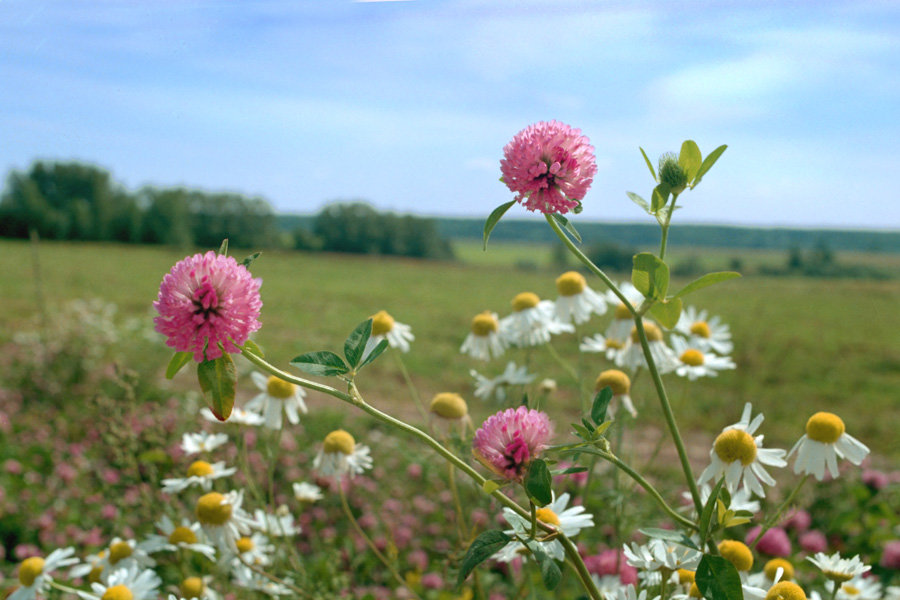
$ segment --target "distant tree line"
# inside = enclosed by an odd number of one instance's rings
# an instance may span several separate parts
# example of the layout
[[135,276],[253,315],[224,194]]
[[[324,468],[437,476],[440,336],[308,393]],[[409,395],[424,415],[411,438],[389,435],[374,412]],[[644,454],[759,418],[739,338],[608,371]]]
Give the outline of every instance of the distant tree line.
[[26,238],[34,230],[41,238],[56,240],[109,241],[215,248],[227,237],[231,247],[252,248],[283,248],[435,258],[448,258],[452,256],[449,244],[440,237],[432,220],[380,212],[361,202],[331,204],[324,209],[312,220],[312,228],[297,227],[292,231],[284,231],[270,205],[264,199],[233,193],[215,193],[178,187],[164,188],[145,186],[134,192],[115,182],[107,171],[96,166],[73,162],[48,162],[38,161],[27,172],[11,170],[0,200],[0,237]]

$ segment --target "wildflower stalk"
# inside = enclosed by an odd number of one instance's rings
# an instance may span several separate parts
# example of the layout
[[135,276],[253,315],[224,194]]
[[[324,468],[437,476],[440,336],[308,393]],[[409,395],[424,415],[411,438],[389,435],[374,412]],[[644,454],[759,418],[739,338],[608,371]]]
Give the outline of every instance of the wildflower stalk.
[[399,352],[394,351],[392,353],[395,357],[400,369],[402,375],[417,408],[424,422],[429,421],[422,401]]
[[83,591],[60,583],[53,579],[47,578],[46,580],[48,584],[52,587],[71,594],[75,594],[80,596]]
[[678,194],[673,194],[672,204],[671,208],[668,212],[665,223],[660,223],[661,229],[661,238],[659,256],[660,260],[664,260],[666,254],[668,233],[672,215],[675,210],[675,205],[677,201]]
[[677,450],[683,471],[698,515],[702,513],[702,504],[700,494],[687,455],[686,449],[676,423],[660,374],[650,351],[640,312],[633,306],[608,276],[585,255],[562,230],[559,225],[549,214],[545,214],[545,218],[550,226],[565,245],[588,269],[602,280],[633,316],[643,352],[669,429]]
[[777,523],[782,513],[792,504],[794,499],[800,490],[809,478],[810,474],[806,474],[792,491],[781,505],[777,509],[763,524],[759,533],[750,546],[751,550],[755,548],[767,531]]

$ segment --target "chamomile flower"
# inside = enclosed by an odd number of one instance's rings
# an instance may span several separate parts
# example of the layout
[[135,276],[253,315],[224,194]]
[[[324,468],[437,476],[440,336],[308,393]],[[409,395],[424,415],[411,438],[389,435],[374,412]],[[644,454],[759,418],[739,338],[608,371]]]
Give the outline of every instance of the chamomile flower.
[[410,348],[410,342],[415,340],[415,336],[412,334],[410,325],[398,322],[388,313],[383,310],[371,316],[373,323],[370,337],[366,344],[364,351],[364,356],[368,356],[382,340],[387,340],[390,347],[398,350],[404,353],[408,352]]
[[724,540],[718,544],[718,549],[721,556],[733,564],[736,569],[741,575],[744,580],[754,563],[753,553],[747,545],[737,540]]
[[157,529],[163,534],[149,534],[143,544],[144,548],[148,554],[164,551],[175,552],[181,549],[199,553],[214,561],[215,557],[215,547],[201,542],[202,536],[200,524],[183,518],[181,524],[176,526],[169,517],[164,515],[156,524]]
[[[748,489],[742,487],[732,494],[730,494],[730,502],[726,509],[736,512],[739,511],[744,511],[752,513],[757,513],[761,510],[760,502],[752,499],[752,495]],[[701,505],[705,506],[712,491],[711,485],[703,483],[699,488],[701,501]],[[689,508],[693,509],[692,497],[689,491],[684,491],[682,495],[686,502],[690,503]]]
[[633,417],[637,417],[637,412],[630,397],[630,391],[631,381],[627,374],[619,370],[611,369],[600,373],[595,383],[595,391],[599,392],[606,387],[610,387],[613,394],[608,410],[609,417],[614,416],[616,411],[616,404],[621,403],[629,414]]
[[367,469],[371,468],[373,463],[368,446],[357,444],[351,434],[341,429],[330,432],[325,438],[321,449],[314,460],[313,466],[322,476],[339,478],[345,475],[355,476],[362,473]]
[[155,600],[158,588],[162,582],[158,575],[152,569],[141,569],[136,563],[132,563],[126,568],[117,569],[111,573],[105,582],[95,582],[91,583],[92,592],[77,592],[83,600]]
[[106,560],[107,550],[103,548],[100,552],[88,555],[82,563],[76,565],[69,570],[69,578],[78,578],[86,576],[89,583],[100,581],[101,575],[107,563]]
[[107,548],[104,556],[101,562],[104,568],[117,569],[129,568],[132,564],[142,567],[150,567],[155,566],[155,561],[149,554],[145,542],[138,543],[135,539],[123,539],[118,537],[114,537]]
[[231,491],[226,494],[211,492],[200,497],[197,502],[195,510],[197,518],[203,530],[209,538],[221,551],[232,552],[236,549],[235,543],[241,537],[250,533],[252,527],[256,525],[255,521],[242,509],[243,491]]
[[185,454],[188,455],[211,451],[228,442],[228,436],[223,433],[213,434],[201,431],[197,433],[184,433],[182,439],[181,447]]
[[880,600],[882,593],[882,584],[878,581],[877,577],[867,577],[857,576],[852,579],[842,584],[831,581],[826,582],[826,589],[829,593],[833,592],[835,584],[840,586],[835,597],[841,600]]
[[43,595],[49,590],[52,579],[50,572],[77,563],[78,559],[73,557],[75,549],[70,547],[62,549],[56,549],[44,558],[35,556],[24,559],[19,565],[18,572],[19,587],[8,596],[8,600],[33,600],[39,593]]
[[[273,597],[292,595],[294,592],[285,585],[274,582],[254,572],[244,565],[239,565],[233,570],[234,580],[235,584],[243,588],[262,592]],[[291,580],[285,580],[287,584]]]
[[201,415],[207,420],[213,422],[227,424],[238,424],[254,426],[262,425],[265,421],[264,417],[254,412],[245,410],[237,407],[233,408],[230,416],[224,421],[219,421],[207,407],[201,408]]
[[536,294],[529,292],[524,292],[515,296],[512,301],[513,313],[505,317],[499,321],[500,332],[509,344],[520,347],[531,347],[548,343],[553,335],[565,332],[574,332],[574,326],[560,321],[556,315],[553,302],[546,300],[542,301]]
[[807,596],[801,587],[795,583],[790,581],[780,581],[771,587],[765,595],[764,600],[807,600]]
[[781,449],[763,449],[762,445],[764,436],[754,434],[765,418],[761,413],[751,420],[752,406],[748,402],[744,408],[740,421],[724,429],[716,439],[710,452],[711,464],[704,470],[699,479],[699,483],[718,479],[724,475],[726,488],[733,494],[741,485],[757,496],[764,497],[766,492],[761,484],[774,485],[775,481],[765,469],[764,465],[775,467],[785,467],[787,462],[783,458],[785,451]]
[[266,428],[275,429],[281,429],[283,424],[282,413],[286,413],[290,423],[295,425],[300,422],[299,413],[307,413],[307,407],[303,399],[305,395],[303,388],[275,376],[267,377],[257,372],[251,372],[251,380],[261,392],[246,404],[245,409],[264,415]]
[[[538,520],[547,525],[551,526],[570,538],[576,535],[583,529],[594,526],[593,515],[585,513],[584,507],[579,505],[567,508],[570,496],[567,492],[558,497],[554,494],[552,502],[546,506],[536,510],[536,516]],[[513,527],[505,532],[509,535],[514,535],[524,538],[529,538],[531,529],[531,523],[529,519],[522,517],[508,508],[504,508],[502,514],[506,521]],[[524,555],[526,551],[526,545],[517,540],[510,542],[496,553],[493,558],[501,562],[509,562],[518,556]],[[557,560],[564,560],[564,550],[562,545],[558,540],[554,539],[549,541],[538,541],[532,542],[551,557]]]
[[209,463],[205,461],[199,460],[194,462],[188,467],[185,478],[168,478],[162,480],[162,489],[164,493],[171,494],[180,492],[190,487],[196,486],[208,492],[212,487],[214,480],[232,475],[236,472],[236,468],[226,468],[224,462]]
[[642,545],[635,543],[625,544],[623,548],[628,564],[638,569],[646,571],[658,571],[662,569],[673,571],[680,569],[695,570],[701,558],[702,554],[696,550],[681,545],[668,542],[658,538],[651,538],[647,544]]
[[680,364],[674,369],[677,375],[693,381],[701,377],[716,377],[719,370],[734,369],[736,366],[730,357],[717,355],[710,352],[704,352],[697,344],[692,345],[689,341],[674,335],[671,339],[672,348]]
[[296,482],[292,484],[293,493],[296,499],[303,504],[310,504],[319,501],[324,497],[321,488],[317,485],[306,482]]
[[500,357],[506,349],[506,342],[499,332],[499,322],[497,318],[497,314],[489,311],[484,311],[473,318],[470,331],[460,348],[460,352],[466,354],[478,360],[488,361],[492,358]]
[[285,505],[281,505],[276,510],[275,514],[267,513],[257,508],[254,512],[254,517],[256,524],[255,528],[271,537],[287,537],[297,535],[300,531],[300,527],[294,523],[294,518]]
[[[215,600],[219,600],[220,596],[217,592],[208,587],[208,583],[213,580],[213,576],[198,577],[200,576],[193,576],[183,579],[178,586],[180,594],[184,599]],[[170,600],[175,597],[170,594]]]
[[[613,319],[605,331],[606,344],[611,347],[616,344],[620,344],[619,348],[624,348],[634,324],[633,316],[624,303],[611,290],[606,293],[606,299],[614,308]],[[633,307],[637,308],[642,304],[645,298],[630,282],[623,282],[619,287],[620,291]]]
[[454,431],[458,432],[461,436],[465,434],[466,429],[472,427],[471,419],[468,413],[468,407],[466,402],[458,393],[444,392],[434,396],[429,407],[429,422],[445,435]]
[[[643,326],[651,356],[660,374],[664,374],[673,371],[681,364],[675,354],[665,343],[662,330],[652,322],[644,321]],[[621,352],[616,355],[615,360],[617,366],[633,371],[640,367],[648,367],[636,325],[634,326]]]
[[274,545],[270,543],[267,536],[255,531],[252,535],[239,538],[235,541],[236,551],[232,551],[232,559],[233,568],[237,568],[242,562],[258,566],[267,566],[271,564],[275,549]]
[[598,333],[593,336],[584,338],[578,347],[581,352],[592,353],[603,353],[608,360],[615,361],[616,357],[624,347],[625,341],[610,338]]
[[709,318],[706,310],[697,311],[693,306],[688,306],[682,313],[674,329],[690,340],[692,345],[696,345],[700,350],[711,351],[720,355],[726,355],[731,353],[733,349],[733,344],[731,340],[731,333],[728,325],[721,322],[720,318],[716,316]]
[[806,557],[809,561],[818,567],[826,578],[832,581],[840,583],[844,583],[869,571],[872,567],[864,564],[857,555],[850,558],[842,558],[838,552],[830,556],[822,552],[818,552],[812,557]]
[[584,276],[576,271],[570,271],[563,274],[556,279],[556,285],[559,296],[555,302],[556,315],[561,322],[566,323],[582,324],[588,321],[592,314],[603,315],[607,309],[607,304],[605,296],[596,292],[589,287]]
[[509,387],[529,384],[535,379],[536,375],[527,373],[527,366],[518,366],[513,362],[509,362],[506,366],[504,372],[495,378],[489,378],[480,374],[474,370],[470,370],[470,375],[476,379],[474,396],[483,400],[489,400],[493,398],[501,403],[506,401]]
[[[741,577],[746,580],[742,585],[743,596],[745,600],[765,600],[770,590],[782,581],[790,581],[793,577],[793,568],[789,562],[783,559],[774,559],[786,564],[786,566],[779,564],[772,569],[768,568],[773,561],[769,561],[763,571],[745,577],[741,572]],[[790,569],[790,575],[788,575],[787,567]]]
[[832,478],[837,478],[839,474],[836,458],[844,458],[858,466],[869,453],[869,448],[855,438],[846,433],[844,421],[834,413],[818,412],[808,419],[806,426],[806,432],[789,452],[788,456],[797,454],[794,469],[795,473],[813,474],[820,482],[824,477],[826,465]]

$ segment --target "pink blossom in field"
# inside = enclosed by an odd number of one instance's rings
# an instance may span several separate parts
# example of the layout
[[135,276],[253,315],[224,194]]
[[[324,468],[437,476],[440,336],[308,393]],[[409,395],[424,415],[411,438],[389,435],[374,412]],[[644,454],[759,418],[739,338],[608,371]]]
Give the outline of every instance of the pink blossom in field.
[[490,416],[476,432],[473,441],[473,451],[477,459],[497,474],[509,480],[521,479],[527,467],[534,458],[538,457],[547,445],[553,435],[553,428],[548,416],[542,412],[521,406],[516,409],[507,409]]
[[393,540],[398,549],[403,549],[409,546],[411,542],[415,537],[413,528],[402,526],[396,528],[393,532]]
[[810,515],[807,511],[800,509],[796,509],[790,513],[789,517],[784,522],[784,527],[787,529],[792,529],[798,532],[802,532],[808,530],[811,525],[812,520]]
[[56,464],[55,470],[56,474],[64,481],[67,483],[71,483],[76,478],[78,473],[77,469],[70,464],[64,462]]
[[882,489],[890,484],[890,477],[885,473],[872,469],[868,469],[863,471],[861,478],[864,484],[877,491]]
[[900,540],[891,540],[886,543],[884,549],[880,563],[879,561],[880,566],[890,569],[900,570]]
[[365,513],[358,518],[358,522],[360,526],[364,529],[371,529],[377,525],[377,519],[374,514],[370,513]]
[[799,536],[799,543],[802,548],[809,553],[824,552],[826,551],[828,547],[827,540],[824,534],[817,530],[811,530],[805,532]]
[[101,515],[103,519],[107,520],[111,520],[115,519],[118,513],[117,507],[111,504],[105,504],[101,509]]
[[428,563],[428,557],[425,551],[420,549],[417,549],[410,552],[407,556],[407,563],[412,567],[420,571],[424,571],[427,567]]
[[473,509],[470,514],[470,519],[473,526],[482,527],[486,526],[489,521],[489,516],[487,512],[482,509]]
[[[777,527],[772,527],[762,535],[762,537],[756,544],[756,549],[761,553],[773,556],[782,557],[786,557],[790,556],[792,551],[790,541],[784,529]],[[745,542],[748,546],[752,545],[761,532],[761,526],[754,526],[747,534],[745,538]]]
[[23,472],[23,468],[20,462],[14,459],[8,459],[4,462],[3,467],[6,472],[13,475],[18,475]]
[[223,352],[239,353],[238,345],[244,344],[251,333],[259,329],[261,325],[258,319],[262,303],[259,293],[261,279],[254,279],[246,268],[232,258],[211,251],[184,258],[162,280],[157,300],[153,305],[160,315],[154,319],[156,331],[167,337],[167,345],[178,351],[192,352],[195,362],[219,358]]
[[443,578],[439,574],[435,573],[427,573],[422,576],[421,581],[421,585],[426,589],[441,589],[444,585]]
[[13,553],[16,559],[20,561],[33,556],[40,556],[40,550],[32,544],[20,544],[15,546]]
[[411,463],[407,468],[406,472],[408,477],[412,479],[419,479],[422,475],[422,468],[420,464],[416,463]]
[[519,132],[504,148],[504,158],[500,161],[504,184],[517,195],[515,199],[531,211],[564,214],[576,207],[586,194],[597,170],[593,149],[587,137],[581,135],[581,131],[556,121],[536,123]]

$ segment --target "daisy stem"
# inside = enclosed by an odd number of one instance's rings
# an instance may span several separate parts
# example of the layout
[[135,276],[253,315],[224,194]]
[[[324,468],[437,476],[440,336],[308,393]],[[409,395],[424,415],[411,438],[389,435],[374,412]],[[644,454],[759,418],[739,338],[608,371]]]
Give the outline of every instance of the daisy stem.
[[82,594],[82,590],[58,583],[57,581],[48,578],[46,581],[50,586],[65,592],[78,595]]
[[698,515],[702,513],[702,504],[698,488],[689,462],[684,444],[680,434],[662,381],[659,372],[651,355],[641,316],[638,311],[607,275],[586,256],[562,230],[550,214],[545,214],[545,218],[550,226],[565,245],[588,269],[602,280],[623,304],[633,317],[644,355],[660,401],[666,421],[676,447],[685,477]]
[[449,479],[449,483],[453,498],[455,511],[456,510],[458,522],[457,522],[459,537],[461,543],[466,543],[468,538],[468,527],[465,521],[465,518],[461,503],[458,487],[456,483],[455,469],[453,465],[448,462]]
[[380,552],[375,544],[358,523],[347,501],[343,486],[339,481],[338,486],[342,507],[347,518],[356,532],[366,543],[379,560],[381,561],[401,587],[406,587],[414,597],[422,600],[421,597],[412,590],[383,553]]
[[809,474],[806,474],[785,500],[777,509],[764,523],[759,533],[750,546],[751,550],[755,548],[766,532],[777,523],[782,513],[793,503],[794,499],[799,491],[809,478]]
[[421,399],[402,358],[399,352],[392,352],[394,355],[398,364],[402,375],[417,408],[424,422],[428,423],[428,418]]
[[[548,343],[544,345],[548,350],[552,356],[573,380],[576,385],[580,387],[581,380],[578,375],[577,371],[561,356],[551,343]],[[583,408],[584,411],[584,402],[582,402]]]

